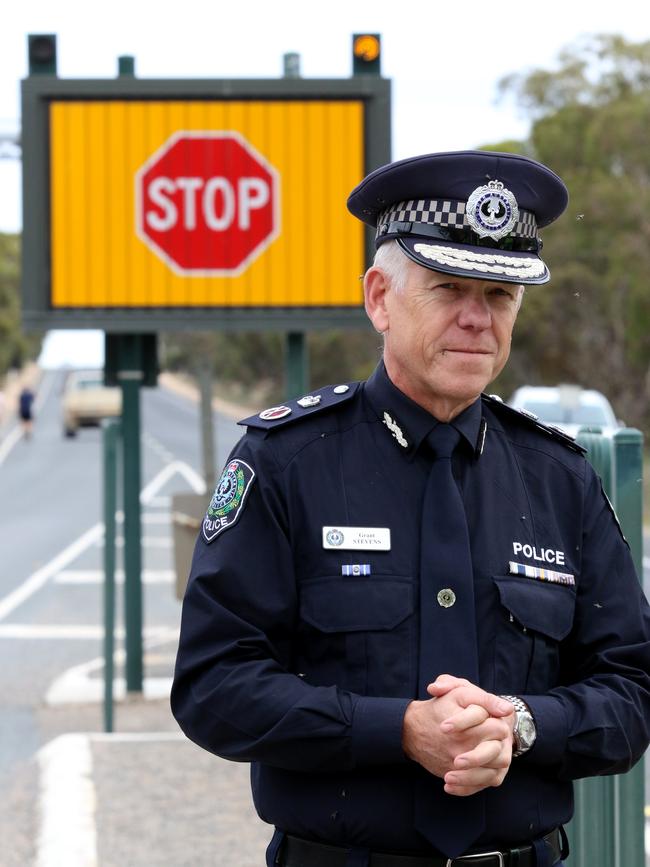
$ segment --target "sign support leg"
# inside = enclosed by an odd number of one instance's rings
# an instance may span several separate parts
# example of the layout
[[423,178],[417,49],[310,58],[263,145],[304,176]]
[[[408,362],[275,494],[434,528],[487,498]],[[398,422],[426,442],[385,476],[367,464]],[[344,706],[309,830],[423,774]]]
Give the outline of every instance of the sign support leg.
[[212,405],[212,379],[211,360],[209,356],[200,365],[198,371],[198,379],[200,391],[201,437],[203,464],[203,473],[206,486],[206,492],[211,492],[215,484],[215,462],[214,429]]
[[124,536],[125,611],[126,655],[126,688],[129,693],[143,692],[142,609],[141,560],[141,521],[140,498],[141,476],[140,445],[140,386],[144,376],[141,363],[139,335],[119,335],[119,343],[117,376],[122,392]]
[[290,332],[287,334],[286,347],[286,395],[287,399],[297,398],[303,395],[308,391],[309,373],[309,363],[306,336],[304,332]]
[[112,420],[105,423],[103,429],[104,480],[104,523],[105,527],[104,544],[104,654],[105,658],[104,677],[104,731],[113,732],[113,700],[115,601],[115,571],[116,551],[115,547],[116,529],[117,479],[118,450],[120,426],[118,421]]

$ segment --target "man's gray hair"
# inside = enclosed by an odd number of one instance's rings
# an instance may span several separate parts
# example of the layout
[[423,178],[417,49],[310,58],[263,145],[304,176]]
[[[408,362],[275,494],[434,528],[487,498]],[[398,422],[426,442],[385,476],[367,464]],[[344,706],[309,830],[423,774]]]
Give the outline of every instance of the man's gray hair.
[[382,270],[386,275],[391,287],[396,291],[402,291],[406,285],[408,275],[409,259],[400,248],[396,240],[392,240],[384,243],[376,251],[373,263],[374,266]]
[[[383,271],[387,277],[391,288],[398,292],[402,291],[406,285],[408,277],[409,259],[399,246],[396,240],[391,240],[381,245],[377,250],[372,264]],[[516,300],[518,310],[522,302],[525,289],[524,285],[519,285]]]

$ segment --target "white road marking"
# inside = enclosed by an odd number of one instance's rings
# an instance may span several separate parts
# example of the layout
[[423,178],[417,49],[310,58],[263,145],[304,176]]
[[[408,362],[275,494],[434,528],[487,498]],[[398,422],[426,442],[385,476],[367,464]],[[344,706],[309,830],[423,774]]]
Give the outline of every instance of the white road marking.
[[133,743],[186,742],[185,736],[179,732],[148,733],[118,733],[67,734],[57,737],[38,752],[40,775],[40,830],[37,843],[36,867],[98,867],[96,823],[96,792],[93,778],[92,743]]
[[183,476],[196,493],[200,494],[205,493],[206,488],[205,483],[201,476],[190,466],[184,462],[180,461],[173,461],[165,466],[158,474],[143,490],[140,497],[142,503],[146,504],[155,497],[166,483],[176,474]]
[[103,534],[103,523],[98,523],[88,530],[55,557],[48,563],[34,573],[20,586],[0,600],[0,621],[4,619],[21,604],[36,592],[54,575],[61,571],[70,563],[97,541]]
[[[141,546],[144,548],[171,548],[173,544],[173,539],[169,536],[141,536]],[[115,539],[115,544],[116,548],[124,548],[124,537],[118,535]],[[96,544],[99,548],[104,546],[104,540],[103,537],[97,540]]]
[[171,463],[174,459],[173,454],[155,438],[148,432],[143,434],[142,439],[144,444],[155,452],[166,463]]
[[[105,574],[103,570],[63,570],[55,576],[54,583],[69,585],[94,585],[103,584]],[[169,584],[175,582],[175,572],[171,570],[143,570],[141,574],[142,583],[147,585],[154,584]],[[115,577],[116,584],[124,584],[124,570],[116,570]]]
[[171,496],[158,496],[153,498],[149,501],[148,505],[150,509],[156,508],[159,509],[164,509],[168,512],[170,508],[171,504]]
[[[156,512],[146,511],[141,514],[141,524],[160,525],[171,525],[171,515],[169,511],[165,512],[156,511]],[[116,511],[116,524],[123,524],[124,520],[124,513],[121,511]],[[148,505],[151,506],[150,502]]]
[[66,734],[55,739],[38,752],[40,771],[40,832],[38,837],[36,867],[59,867],[63,865],[75,865],[79,867],[94,867],[98,864],[95,820],[96,796],[92,775],[92,758],[89,736],[82,734]]
[[[54,705],[103,702],[104,697],[104,680],[102,676],[93,676],[104,669],[105,661],[103,656],[91,660],[70,668],[52,683],[46,694],[45,700],[47,705]],[[167,634],[156,636],[149,636],[146,644],[145,667],[161,661],[161,653],[151,654],[151,649],[172,644],[174,651],[167,656],[173,660],[178,639],[178,630],[167,630]],[[172,677],[150,677],[143,680],[143,695],[145,699],[152,700],[168,698],[171,690]],[[127,695],[125,679],[120,677],[113,680],[113,697],[115,701],[123,700]],[[126,658],[125,649],[118,649],[114,655],[114,664],[116,668],[124,665]]]
[[[34,573],[13,591],[0,600],[0,621],[4,619],[14,610],[42,587],[51,577],[64,569],[71,562],[99,539],[103,537],[104,530],[103,521],[94,525],[44,566]],[[141,492],[140,499],[142,504],[146,505],[157,496],[161,488],[176,474],[183,476],[196,493],[205,493],[204,481],[193,468],[181,461],[176,461],[164,467],[161,471]]]
[[51,374],[46,375],[41,379],[34,404],[34,408],[36,412],[39,412],[49,395],[49,394],[53,387],[57,377]]
[[0,444],[0,466],[2,464],[18,441],[22,438],[22,430],[18,425],[11,430]]
[[92,733],[88,736],[92,742],[107,743],[133,743],[144,742],[148,743],[165,742],[180,742],[187,743],[189,739],[180,731],[178,732],[158,732],[106,733],[104,732]]
[[[33,624],[9,623],[0,625],[0,639],[27,640],[101,640],[104,636],[104,625],[46,624]],[[166,639],[178,634],[177,630],[164,626],[159,627],[148,627],[143,630],[144,637],[148,639]],[[115,630],[115,640],[123,640],[125,631],[121,628]]]
[[[104,683],[103,678],[85,678],[73,676],[72,670],[53,682],[46,695],[45,701],[47,705],[56,706],[75,704],[98,703],[104,701]],[[143,696],[145,700],[157,700],[169,698],[172,682],[172,677],[165,678],[147,677],[143,679]],[[127,694],[125,678],[119,677],[113,680],[113,697],[115,701],[124,700]]]

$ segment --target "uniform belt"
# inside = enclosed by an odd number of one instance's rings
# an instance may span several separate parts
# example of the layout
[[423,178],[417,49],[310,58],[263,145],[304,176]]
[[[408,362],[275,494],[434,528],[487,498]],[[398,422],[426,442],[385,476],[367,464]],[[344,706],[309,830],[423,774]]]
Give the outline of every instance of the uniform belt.
[[[516,848],[469,853],[451,860],[440,856],[421,856],[371,852],[368,861],[369,867],[536,867],[537,861],[534,847],[531,843]],[[283,867],[346,867],[349,849],[318,843],[286,835],[275,862]],[[557,829],[542,838],[550,856],[549,864],[554,865],[562,859],[562,845],[560,833]]]

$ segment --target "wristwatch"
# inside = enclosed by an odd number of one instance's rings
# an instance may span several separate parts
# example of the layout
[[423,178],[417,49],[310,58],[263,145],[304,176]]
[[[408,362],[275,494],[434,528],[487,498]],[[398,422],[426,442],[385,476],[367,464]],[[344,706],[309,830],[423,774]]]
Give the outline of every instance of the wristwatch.
[[536,738],[536,729],[533,717],[527,704],[520,698],[516,696],[502,695],[500,697],[510,702],[515,707],[515,721],[513,731],[513,758],[519,757],[528,751],[534,745]]

